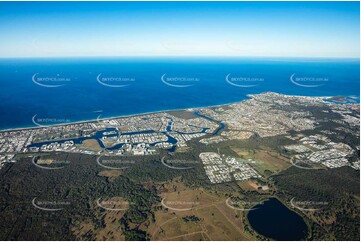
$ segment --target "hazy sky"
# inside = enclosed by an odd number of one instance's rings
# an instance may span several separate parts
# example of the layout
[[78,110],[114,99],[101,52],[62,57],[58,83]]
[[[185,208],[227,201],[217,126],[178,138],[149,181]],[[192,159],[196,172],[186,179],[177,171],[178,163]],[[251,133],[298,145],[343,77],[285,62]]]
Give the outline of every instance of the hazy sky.
[[0,57],[50,57],[73,56],[239,56],[336,57],[359,57],[360,47],[359,2],[212,2],[95,2],[9,2],[0,2]]

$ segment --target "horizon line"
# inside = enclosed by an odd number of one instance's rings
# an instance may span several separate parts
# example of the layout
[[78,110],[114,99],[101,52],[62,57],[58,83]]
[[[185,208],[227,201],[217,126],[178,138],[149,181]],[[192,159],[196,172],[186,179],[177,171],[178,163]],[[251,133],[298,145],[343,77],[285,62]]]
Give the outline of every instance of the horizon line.
[[298,58],[321,59],[355,59],[360,60],[360,56],[356,57],[342,56],[332,56],[328,57],[322,56],[246,56],[224,55],[131,55],[109,56],[92,56],[87,56],[3,56],[5,57],[0,56],[0,59],[46,59],[51,58],[55,59],[60,58],[112,58],[163,58],[167,57],[174,58],[208,58],[206,57],[215,58],[280,58],[278,59],[287,58]]

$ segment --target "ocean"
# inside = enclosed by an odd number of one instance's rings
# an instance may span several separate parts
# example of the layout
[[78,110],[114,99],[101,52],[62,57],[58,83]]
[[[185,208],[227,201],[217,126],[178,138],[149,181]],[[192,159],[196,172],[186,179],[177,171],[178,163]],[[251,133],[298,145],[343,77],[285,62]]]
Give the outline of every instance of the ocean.
[[130,58],[48,58],[0,59],[0,130],[8,129],[43,126],[112,117],[169,110],[218,105],[246,100],[248,94],[255,94],[269,91],[292,95],[319,96],[351,96],[359,102],[360,90],[360,66],[359,59],[322,59],[300,58],[248,58],[194,57],[180,58],[164,57],[150,58],[134,57]]

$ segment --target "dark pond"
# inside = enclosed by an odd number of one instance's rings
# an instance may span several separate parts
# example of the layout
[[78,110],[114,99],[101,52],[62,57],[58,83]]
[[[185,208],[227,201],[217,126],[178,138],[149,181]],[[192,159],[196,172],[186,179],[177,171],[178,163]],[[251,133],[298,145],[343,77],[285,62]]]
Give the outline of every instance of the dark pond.
[[293,211],[289,209],[284,205],[276,198],[271,198],[263,203],[258,205],[254,207],[254,210],[249,211],[248,215],[248,219],[252,227],[260,234],[266,237],[276,240],[304,240],[307,236],[307,226],[302,217]]

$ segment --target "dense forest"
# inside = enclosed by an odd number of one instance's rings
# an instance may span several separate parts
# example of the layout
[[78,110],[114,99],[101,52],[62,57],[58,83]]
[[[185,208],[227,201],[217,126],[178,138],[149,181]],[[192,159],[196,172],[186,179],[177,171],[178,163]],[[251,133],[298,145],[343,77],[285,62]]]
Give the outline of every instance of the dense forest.
[[331,239],[342,240],[358,240],[360,236],[360,208],[359,204],[360,172],[349,167],[343,167],[335,169],[319,170],[309,170],[292,167],[271,178],[278,188],[281,197],[283,194],[287,200],[294,198],[304,201],[315,201],[312,207],[317,209],[312,216],[316,218],[322,218],[315,222],[315,220],[310,221],[311,225],[311,240],[327,240]]

